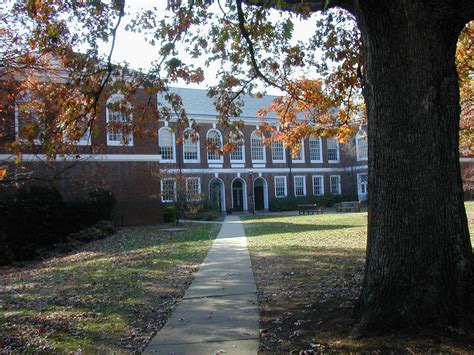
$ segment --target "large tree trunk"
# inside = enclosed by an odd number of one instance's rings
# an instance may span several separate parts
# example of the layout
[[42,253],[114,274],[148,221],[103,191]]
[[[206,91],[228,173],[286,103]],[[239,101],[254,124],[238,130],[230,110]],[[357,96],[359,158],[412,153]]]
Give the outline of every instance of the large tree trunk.
[[355,11],[364,42],[366,79],[364,93],[368,107],[369,171],[369,217],[366,270],[362,293],[355,314],[359,321],[358,330],[385,329],[431,326],[460,331],[466,329],[467,316],[472,310],[473,256],[463,199],[458,147],[459,113],[459,97],[455,59],[455,45],[464,23],[451,14],[451,10],[440,1],[359,1]]

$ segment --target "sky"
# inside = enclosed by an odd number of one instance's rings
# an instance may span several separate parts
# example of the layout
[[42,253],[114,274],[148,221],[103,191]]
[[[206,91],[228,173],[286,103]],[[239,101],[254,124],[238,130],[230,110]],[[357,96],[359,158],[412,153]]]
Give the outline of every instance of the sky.
[[[133,69],[144,69],[149,68],[152,61],[158,57],[157,53],[160,48],[151,45],[146,42],[142,34],[134,33],[125,31],[125,25],[133,17],[129,15],[124,18],[122,22],[117,35],[116,44],[113,57],[113,61],[118,62],[126,61]],[[150,9],[157,7],[165,14],[167,0],[126,0],[126,11],[132,15],[142,9]],[[183,87],[204,88],[209,85],[213,85],[218,81],[216,77],[217,67],[211,68],[205,67],[204,63],[204,59],[193,59],[194,63],[202,67],[205,72],[205,79],[204,83],[187,85],[183,83],[178,83],[173,86]],[[295,37],[299,39],[308,38],[314,31],[314,26],[310,25],[315,22],[301,22],[295,21]],[[267,90],[268,94],[278,95],[281,94],[279,90],[271,88]],[[103,47],[104,52],[108,52],[109,44],[105,44]],[[184,52],[182,56],[187,56]]]

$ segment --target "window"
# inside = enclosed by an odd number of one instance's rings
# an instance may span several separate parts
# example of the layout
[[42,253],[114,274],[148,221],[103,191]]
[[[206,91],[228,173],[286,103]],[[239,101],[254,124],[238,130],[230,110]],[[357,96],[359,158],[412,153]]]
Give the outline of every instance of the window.
[[185,162],[199,162],[199,136],[191,129],[186,129],[184,132],[183,153]]
[[176,198],[176,183],[175,179],[162,179],[161,182],[161,198],[162,202],[174,202]]
[[364,134],[363,134],[359,132],[356,137],[356,142],[357,160],[359,161],[363,161],[368,159],[368,144],[367,139]]
[[331,194],[338,195],[342,194],[341,193],[341,185],[340,176],[338,175],[331,175],[330,178],[330,190]]
[[328,162],[339,162],[339,146],[338,142],[334,139],[332,138],[328,138],[327,143],[327,150]]
[[304,142],[302,139],[300,146],[300,147],[295,156],[292,156],[292,161],[296,163],[304,163],[305,158],[304,155]]
[[170,128],[166,127],[162,127],[159,131],[158,135],[159,145],[159,154],[161,155],[161,159],[170,162],[175,162],[175,139],[174,134]]
[[324,193],[324,183],[323,176],[321,175],[316,175],[312,177],[313,187],[313,194],[316,195],[323,195]]
[[294,190],[295,196],[304,196],[306,195],[305,176],[294,176]]
[[287,195],[286,190],[286,176],[276,176],[274,177],[275,189],[275,197],[281,198],[279,197],[284,197]]
[[285,152],[283,142],[279,141],[272,141],[271,145],[272,155],[272,161],[275,162],[284,162],[286,161]]
[[187,201],[195,201],[200,199],[200,195],[201,191],[200,186],[200,178],[198,177],[191,177],[186,179],[186,197]]
[[310,157],[310,161],[313,162],[322,162],[322,154],[321,143],[321,139],[320,137],[314,138],[316,137],[312,137],[309,139]]
[[231,162],[241,162],[245,161],[244,142],[243,136],[240,132],[239,136],[233,135],[235,136],[231,136],[229,141],[234,144],[234,151],[230,153],[230,158]]
[[222,157],[219,153],[219,152],[222,148],[222,136],[220,132],[214,129],[210,129],[212,130],[209,130],[206,137],[207,141],[208,147],[207,157],[208,161],[214,161],[222,162]]
[[262,141],[262,136],[260,135],[255,131],[251,134],[251,157],[252,161],[265,162],[265,148]]
[[[15,107],[15,137],[18,137],[25,141],[32,138],[28,137],[34,129],[35,134],[33,141],[34,144],[41,144],[47,134],[44,120],[40,120],[39,114],[37,110],[34,106],[36,98],[30,93],[20,92],[16,98]],[[27,128],[28,133],[22,132],[23,128]]]
[[107,145],[133,145],[133,133],[130,131],[132,127],[130,122],[131,120],[131,115],[126,113],[130,110],[130,104],[123,101],[125,96],[118,94],[111,96],[107,102],[106,117],[108,127],[107,140]]

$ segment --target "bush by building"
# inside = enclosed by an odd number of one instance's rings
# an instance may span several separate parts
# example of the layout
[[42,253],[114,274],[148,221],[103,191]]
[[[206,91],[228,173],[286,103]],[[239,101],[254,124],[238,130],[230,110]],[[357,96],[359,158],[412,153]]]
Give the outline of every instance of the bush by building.
[[16,261],[28,260],[40,256],[39,251],[49,248],[54,245],[71,243],[71,239],[74,234],[105,219],[111,219],[115,199],[110,191],[91,191],[87,199],[78,201],[65,202],[56,188],[37,186],[32,186],[28,188],[20,188],[12,192],[0,201],[0,242],[2,246],[0,253],[0,264],[6,264]]

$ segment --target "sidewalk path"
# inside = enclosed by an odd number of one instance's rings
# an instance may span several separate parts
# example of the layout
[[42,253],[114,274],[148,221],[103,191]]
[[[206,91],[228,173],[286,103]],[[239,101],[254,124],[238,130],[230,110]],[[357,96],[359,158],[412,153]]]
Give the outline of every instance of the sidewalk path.
[[218,353],[227,354],[256,354],[258,350],[259,329],[258,324],[259,317],[256,294],[256,286],[252,271],[245,233],[239,216],[227,216],[221,229],[198,273],[171,317],[145,350],[144,354],[214,354]]

